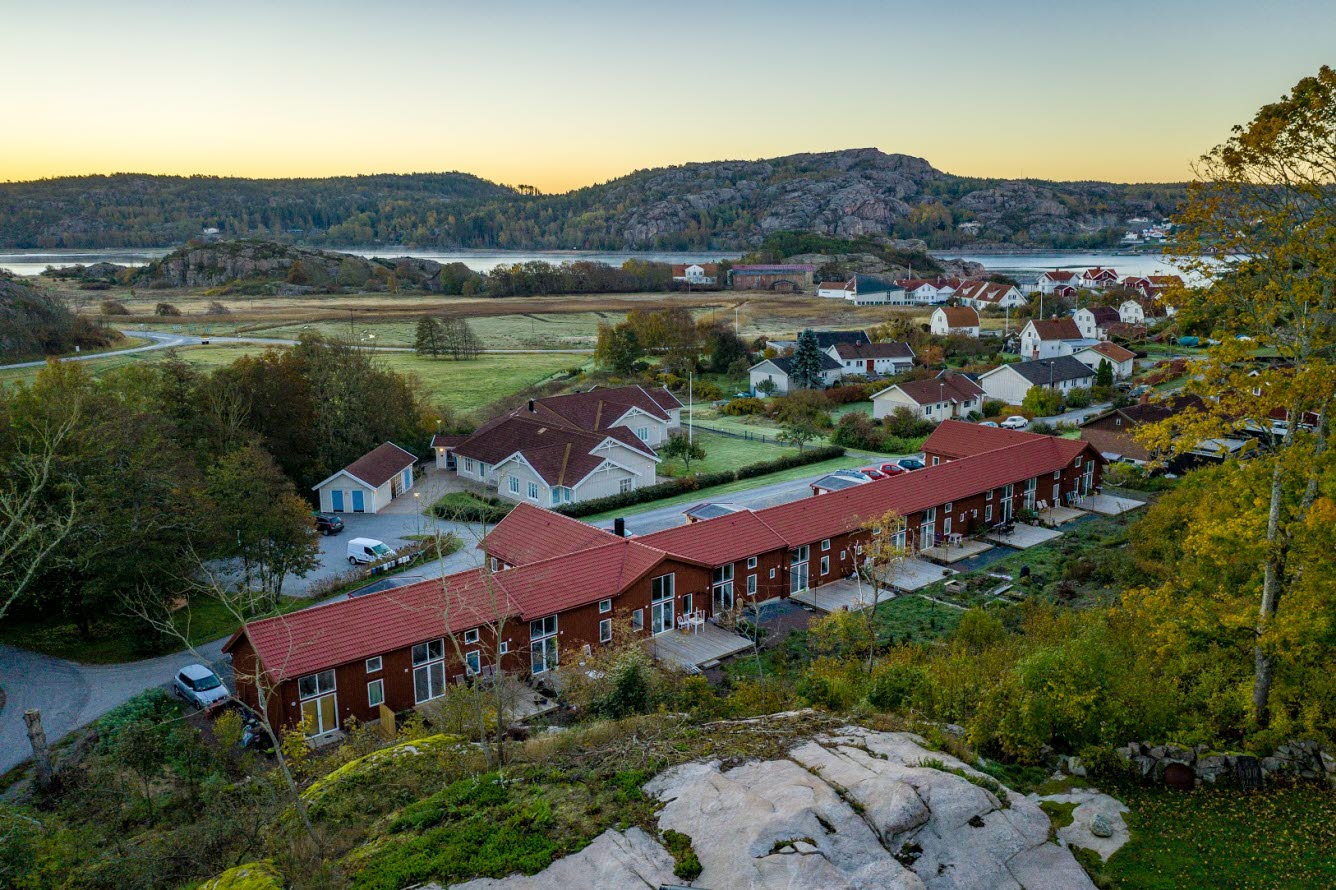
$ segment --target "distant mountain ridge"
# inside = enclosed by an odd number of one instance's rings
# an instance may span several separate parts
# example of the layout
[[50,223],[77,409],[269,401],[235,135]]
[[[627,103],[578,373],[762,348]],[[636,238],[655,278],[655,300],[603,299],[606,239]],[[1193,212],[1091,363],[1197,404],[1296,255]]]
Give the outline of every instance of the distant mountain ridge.
[[561,195],[532,195],[461,172],[278,180],[121,174],[0,184],[0,247],[161,247],[181,243],[213,228],[226,238],[270,238],[312,245],[341,246],[395,245],[416,248],[600,249],[747,249],[780,231],[925,240],[929,247],[966,249],[994,246],[1091,248],[1115,245],[1129,218],[1159,219],[1172,213],[1186,192],[1183,184],[1127,184],[967,178],[943,173],[921,158],[865,148],[752,161],[715,161],[644,170]]

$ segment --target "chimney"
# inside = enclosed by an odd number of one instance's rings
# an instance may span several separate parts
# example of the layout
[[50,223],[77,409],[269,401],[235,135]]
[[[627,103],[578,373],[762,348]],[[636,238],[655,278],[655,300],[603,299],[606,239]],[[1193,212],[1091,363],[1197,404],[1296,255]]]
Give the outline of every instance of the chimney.
[[527,408],[530,413],[533,413],[535,410],[535,400],[529,399],[527,404]]
[[617,517],[614,521],[614,527],[613,531],[616,536],[621,537],[626,537],[625,519],[621,517]]

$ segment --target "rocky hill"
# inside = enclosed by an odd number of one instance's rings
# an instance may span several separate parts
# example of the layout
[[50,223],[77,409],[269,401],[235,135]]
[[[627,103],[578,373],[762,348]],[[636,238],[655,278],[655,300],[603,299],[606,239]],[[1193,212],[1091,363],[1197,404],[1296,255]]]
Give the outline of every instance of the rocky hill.
[[88,318],[77,316],[48,292],[0,271],[0,363],[39,359],[45,356],[72,352],[76,346],[86,349],[104,346],[121,337],[117,332],[104,328]]
[[1129,217],[1161,218],[1173,211],[1184,194],[1183,186],[966,178],[943,173],[923,159],[865,148],[751,161],[717,161],[646,170],[561,195],[529,195],[464,174],[421,174],[312,180],[254,180],[133,175],[67,178],[0,185],[0,247],[86,247],[155,246],[178,243],[214,227],[226,238],[261,237],[337,247],[385,244],[418,247],[610,249],[750,249],[774,232],[789,231],[856,237],[923,239],[931,248],[1028,247],[1099,247],[1116,243]]

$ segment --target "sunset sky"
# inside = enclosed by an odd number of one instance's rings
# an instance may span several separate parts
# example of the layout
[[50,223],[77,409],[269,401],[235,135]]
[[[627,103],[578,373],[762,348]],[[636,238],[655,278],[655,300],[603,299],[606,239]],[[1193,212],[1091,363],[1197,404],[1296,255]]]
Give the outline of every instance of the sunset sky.
[[1150,181],[1187,179],[1191,161],[1323,63],[1336,62],[1336,1],[1126,0],[1115,3],[968,0],[799,3],[788,0],[678,0],[672,3],[411,0],[193,3],[87,0],[0,3],[0,82],[6,85],[0,181],[94,172],[201,173],[266,177],[455,170],[559,192],[656,165],[870,146],[924,157],[941,170],[964,175]]

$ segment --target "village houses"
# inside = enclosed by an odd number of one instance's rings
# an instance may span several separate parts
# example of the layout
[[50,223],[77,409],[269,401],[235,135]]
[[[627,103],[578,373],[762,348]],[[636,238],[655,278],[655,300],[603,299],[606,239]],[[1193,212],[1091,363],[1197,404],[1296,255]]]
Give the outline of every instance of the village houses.
[[1097,340],[1084,337],[1077,324],[1072,318],[1054,318],[1048,319],[1035,319],[1028,322],[1020,334],[1020,354],[1024,360],[1030,360],[1070,355],[1079,349],[1094,344]]
[[976,309],[982,309],[992,307],[1001,309],[1018,308],[1026,304],[1026,299],[1019,289],[1009,284],[978,280],[965,282],[954,292],[954,297],[961,305],[970,306]]
[[1055,357],[1001,365],[980,375],[978,380],[987,398],[1019,405],[1032,387],[1041,387],[1064,395],[1074,389],[1091,387],[1094,383],[1094,371],[1070,355],[1060,355]]
[[951,372],[943,372],[936,377],[894,384],[872,395],[873,416],[879,419],[892,415],[898,408],[908,408],[925,421],[936,422],[951,419],[963,419],[982,410],[983,389],[967,375]]
[[944,306],[934,309],[930,319],[930,332],[937,336],[961,335],[976,338],[980,336],[980,318],[977,309],[969,306]]

